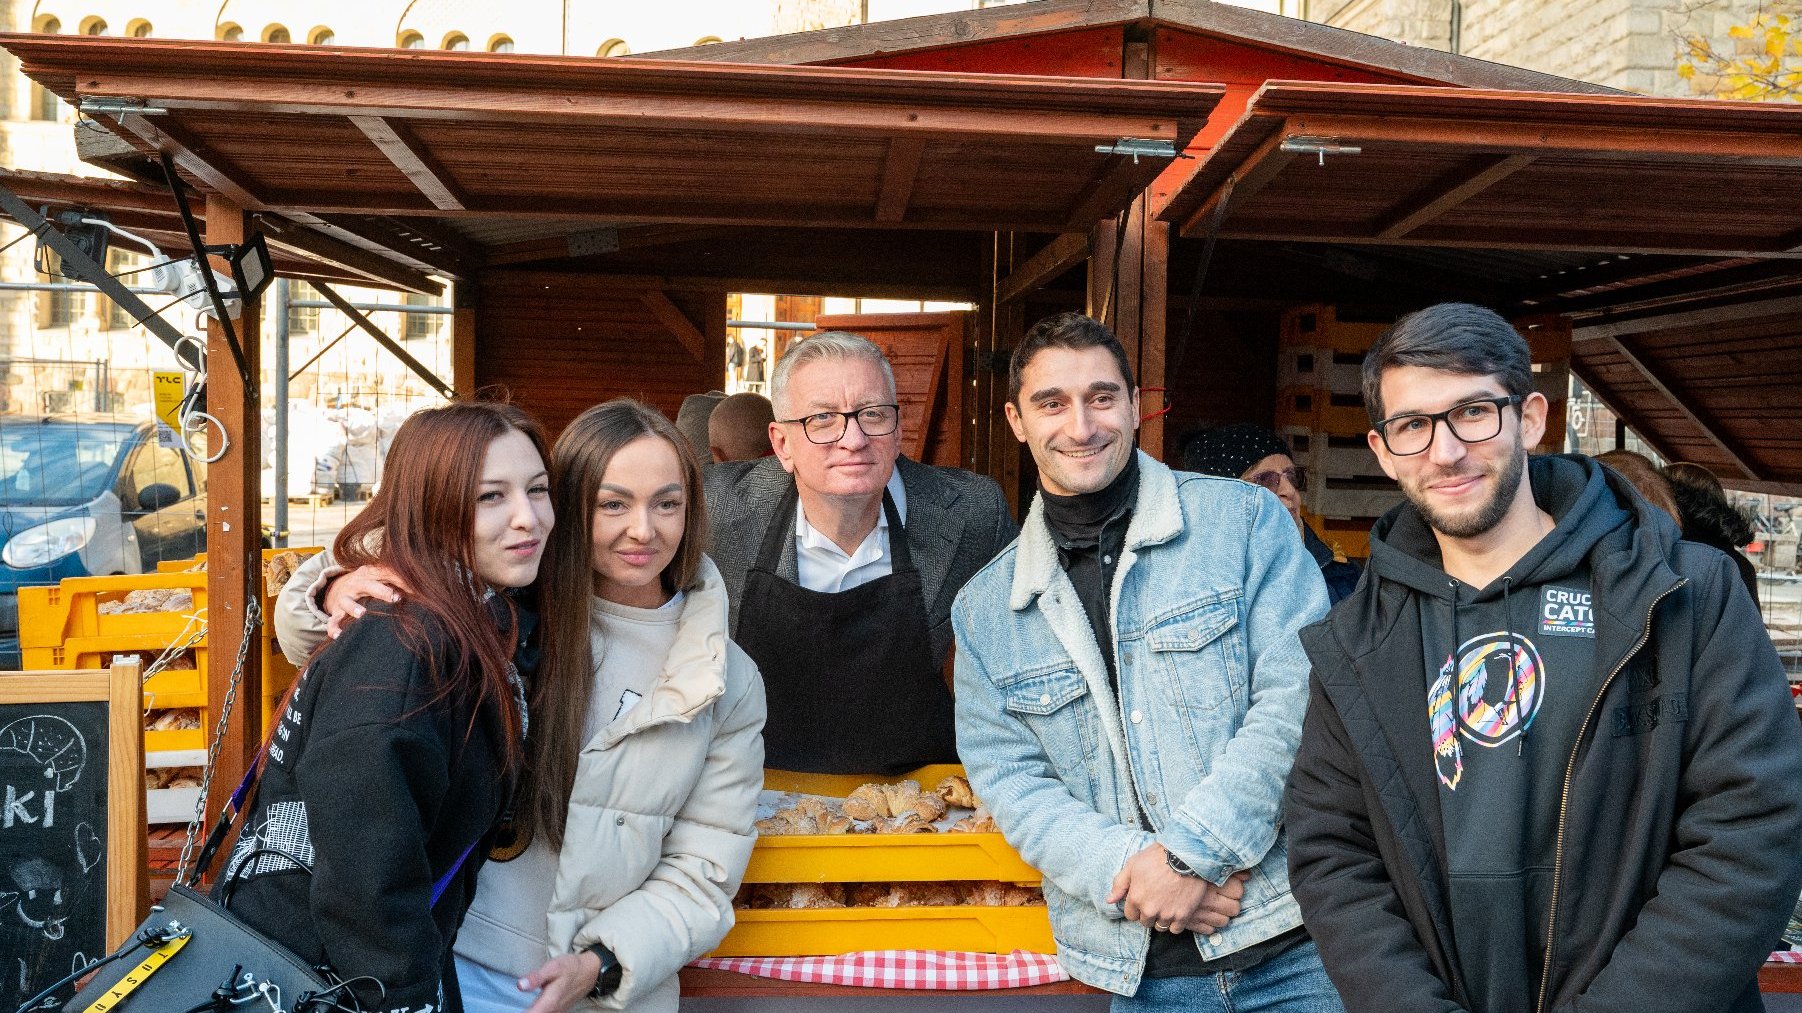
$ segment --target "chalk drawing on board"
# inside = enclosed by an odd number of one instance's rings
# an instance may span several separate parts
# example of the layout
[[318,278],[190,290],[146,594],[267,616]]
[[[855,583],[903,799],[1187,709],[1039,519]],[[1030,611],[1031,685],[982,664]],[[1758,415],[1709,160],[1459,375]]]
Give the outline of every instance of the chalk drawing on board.
[[51,715],[36,715],[17,719],[0,729],[0,753],[17,752],[44,766],[45,777],[56,779],[55,791],[66,791],[78,782],[86,761],[86,743],[79,730],[67,720]]
[[76,827],[75,844],[78,860],[84,875],[92,871],[104,857],[104,845],[99,836],[89,823],[83,822]]
[[0,920],[9,914],[25,927],[49,940],[60,940],[65,933],[69,913],[64,904],[62,871],[50,862],[34,857],[15,864],[9,874],[14,891],[0,891]]

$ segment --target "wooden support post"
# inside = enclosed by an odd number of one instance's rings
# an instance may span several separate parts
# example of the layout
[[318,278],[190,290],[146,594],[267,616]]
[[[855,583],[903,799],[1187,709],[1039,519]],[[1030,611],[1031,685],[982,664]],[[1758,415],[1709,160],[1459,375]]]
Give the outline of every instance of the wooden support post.
[[453,291],[453,312],[451,322],[452,384],[455,394],[461,398],[472,398],[478,386],[476,376],[477,314],[475,302],[478,286],[473,279],[455,284]]
[[[219,425],[207,429],[208,447],[216,454],[223,440],[224,454],[208,467],[207,574],[208,609],[207,730],[212,731],[228,692],[232,692],[234,666],[246,637],[245,618],[251,594],[260,594],[262,586],[260,531],[260,301],[251,299],[233,325],[252,373],[248,386],[240,376],[222,323],[210,320],[207,327],[208,409]],[[262,681],[259,630],[252,628],[207,800],[208,819],[214,819],[241,780],[260,743]],[[243,208],[218,197],[208,197],[205,238],[208,245],[241,243],[250,227]]]
[[728,295],[725,290],[701,292],[700,297],[706,300],[701,329],[704,340],[702,362],[710,389],[724,389],[726,377],[726,353],[728,310]]

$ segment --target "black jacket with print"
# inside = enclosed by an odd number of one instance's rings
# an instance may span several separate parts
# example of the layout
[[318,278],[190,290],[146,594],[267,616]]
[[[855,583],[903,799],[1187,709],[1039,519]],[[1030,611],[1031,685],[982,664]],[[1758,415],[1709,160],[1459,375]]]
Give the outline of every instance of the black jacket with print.
[[[273,734],[257,795],[218,888],[233,913],[307,960],[357,984],[358,996],[366,1011],[461,1013],[452,960],[452,942],[470,903],[490,837],[509,800],[514,777],[505,767],[499,710],[491,705],[474,715],[470,703],[436,697],[432,664],[408,649],[388,606],[376,605],[313,659]],[[450,664],[443,636],[431,634],[440,672]],[[438,904],[431,903],[435,885],[456,869]]]
[[[1533,458],[1529,469],[1536,494],[1550,483],[1550,469],[1581,468],[1634,516],[1633,522],[1590,549],[1596,638],[1587,720],[1569,758],[1544,1010],[1733,1013],[1763,1009],[1755,980],[1802,883],[1802,739],[1777,655],[1731,562],[1717,550],[1678,540],[1674,524],[1621,480],[1586,458]],[[1356,592],[1301,635],[1313,665],[1310,703],[1285,805],[1293,892],[1349,1012],[1449,1013],[1470,1008],[1457,970],[1446,878],[1446,851],[1425,697],[1421,619],[1415,591],[1373,567]],[[1412,506],[1404,504],[1378,522],[1372,540],[1382,541]]]

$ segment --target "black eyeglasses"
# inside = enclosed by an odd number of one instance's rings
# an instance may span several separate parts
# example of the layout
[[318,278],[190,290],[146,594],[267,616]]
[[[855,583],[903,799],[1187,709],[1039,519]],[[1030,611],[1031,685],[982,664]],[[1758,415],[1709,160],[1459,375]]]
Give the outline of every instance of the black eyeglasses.
[[1443,422],[1454,437],[1465,443],[1480,443],[1496,437],[1502,429],[1502,408],[1509,406],[1519,406],[1524,399],[1520,394],[1499,397],[1476,399],[1455,405],[1442,412],[1402,414],[1379,421],[1375,428],[1391,454],[1397,456],[1412,456],[1426,451],[1432,443],[1437,423]]
[[877,404],[846,412],[820,412],[801,418],[776,421],[782,424],[800,424],[809,441],[818,444],[832,444],[843,438],[853,417],[865,437],[878,437],[894,433],[899,423],[899,406],[895,404]]
[[1305,469],[1298,467],[1290,467],[1285,469],[1260,471],[1245,477],[1245,481],[1262,487],[1274,493],[1280,494],[1281,482],[1286,478],[1297,492],[1306,492],[1307,474]]

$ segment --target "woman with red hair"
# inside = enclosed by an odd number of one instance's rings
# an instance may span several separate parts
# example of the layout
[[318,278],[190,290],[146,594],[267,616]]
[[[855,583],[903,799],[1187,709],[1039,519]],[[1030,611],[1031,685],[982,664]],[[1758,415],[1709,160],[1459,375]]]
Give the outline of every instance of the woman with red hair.
[[461,1009],[450,946],[475,891],[476,876],[522,767],[527,724],[525,688],[512,659],[533,623],[514,593],[533,585],[553,518],[544,437],[538,424],[515,406],[469,401],[419,412],[402,424],[390,451],[381,490],[339,536],[332,551],[350,566],[380,565],[413,590],[403,601],[373,605],[366,616],[317,652],[298,680],[269,742],[261,783],[218,891],[230,910],[304,959],[343,980],[363,1012],[458,1013]]

